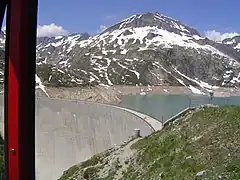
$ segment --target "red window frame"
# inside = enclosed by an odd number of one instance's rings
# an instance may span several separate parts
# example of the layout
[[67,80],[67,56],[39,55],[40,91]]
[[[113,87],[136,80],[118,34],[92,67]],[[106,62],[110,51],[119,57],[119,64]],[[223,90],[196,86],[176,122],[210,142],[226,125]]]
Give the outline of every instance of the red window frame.
[[4,104],[4,115],[5,133],[4,137],[5,143],[5,157],[6,179],[13,180],[35,180],[35,75],[36,53],[36,38],[37,16],[37,10],[38,0],[0,0],[0,25],[2,26],[3,19],[5,10],[7,10],[6,35],[5,61]]

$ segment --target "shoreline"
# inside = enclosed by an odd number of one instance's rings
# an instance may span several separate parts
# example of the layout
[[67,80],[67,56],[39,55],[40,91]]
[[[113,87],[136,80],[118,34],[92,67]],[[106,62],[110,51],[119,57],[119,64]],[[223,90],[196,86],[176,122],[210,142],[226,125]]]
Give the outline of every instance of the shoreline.
[[[111,88],[115,89],[118,91],[123,95],[135,95],[140,94],[144,95],[144,93],[147,94],[157,94],[162,95],[160,94],[167,95],[182,95],[180,94],[189,95],[202,96],[203,94],[197,94],[192,92],[189,88],[182,86],[155,86],[151,87],[145,86],[138,87],[134,86],[114,86],[112,87],[108,87]],[[213,97],[225,97],[236,96],[240,96],[240,88],[218,87],[220,88],[214,89],[212,90],[213,94]],[[205,94],[205,95],[209,96],[209,94]]]
[[[121,102],[122,96],[127,95],[151,95],[155,94],[160,95],[178,95],[201,96],[211,96],[208,92],[206,95],[193,93],[190,89],[184,86],[129,86],[121,85],[107,86],[109,87],[98,85],[98,86],[92,87],[45,87],[46,91],[50,98],[66,99],[71,100],[81,100],[97,102],[101,103],[114,104],[118,104]],[[223,97],[240,96],[240,88],[221,87],[212,90],[213,94],[213,97]],[[44,92],[41,92],[42,89],[36,88],[36,96],[46,96]],[[3,90],[0,94],[3,95]]]

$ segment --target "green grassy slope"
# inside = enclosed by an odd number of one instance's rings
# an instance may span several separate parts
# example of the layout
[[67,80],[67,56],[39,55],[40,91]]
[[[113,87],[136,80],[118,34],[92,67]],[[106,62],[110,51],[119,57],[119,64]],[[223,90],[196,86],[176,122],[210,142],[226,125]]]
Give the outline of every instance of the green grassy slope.
[[[144,179],[163,180],[183,180],[208,179],[213,180],[217,179],[240,180],[240,107],[229,106],[218,108],[205,108],[189,113],[177,121],[169,125],[162,130],[135,142],[130,146],[129,155],[121,165],[121,158],[113,162],[114,157],[117,153],[113,151],[102,153],[81,164],[75,166],[66,171],[60,180],[80,179],[103,180],[117,179],[128,180]],[[116,152],[123,152],[125,148],[121,147],[123,149]]]

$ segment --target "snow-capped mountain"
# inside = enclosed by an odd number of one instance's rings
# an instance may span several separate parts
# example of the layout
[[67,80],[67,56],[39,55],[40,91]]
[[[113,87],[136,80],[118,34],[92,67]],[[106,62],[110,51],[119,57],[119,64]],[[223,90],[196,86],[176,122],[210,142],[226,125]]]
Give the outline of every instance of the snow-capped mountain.
[[240,35],[238,36],[234,36],[236,37],[224,39],[222,43],[230,46],[236,50],[236,51],[240,52]]
[[59,86],[76,86],[102,84],[103,85],[159,85],[183,85],[192,88],[199,86],[200,88],[207,89],[213,86],[236,86],[240,85],[240,79],[239,75],[240,69],[240,53],[230,46],[223,43],[217,43],[201,36],[197,30],[169,17],[156,13],[147,13],[139,15],[134,15],[110,27],[103,32],[95,36],[91,37],[87,34],[73,34],[69,36],[48,37],[38,38],[37,51],[37,73],[44,85]]

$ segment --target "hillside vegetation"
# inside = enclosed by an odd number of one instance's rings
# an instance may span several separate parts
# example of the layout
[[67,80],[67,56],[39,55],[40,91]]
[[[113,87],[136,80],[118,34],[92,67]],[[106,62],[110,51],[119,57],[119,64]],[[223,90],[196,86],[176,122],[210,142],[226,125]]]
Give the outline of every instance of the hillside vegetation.
[[110,180],[114,179],[131,180],[143,179],[162,180],[174,180],[217,179],[240,180],[240,107],[230,106],[226,107],[205,107],[189,113],[184,116],[173,123],[168,125],[162,130],[147,137],[133,140],[121,146],[115,147],[105,152],[96,155],[86,161],[72,167],[65,172],[59,180],[78,180],[82,179],[101,180]]

